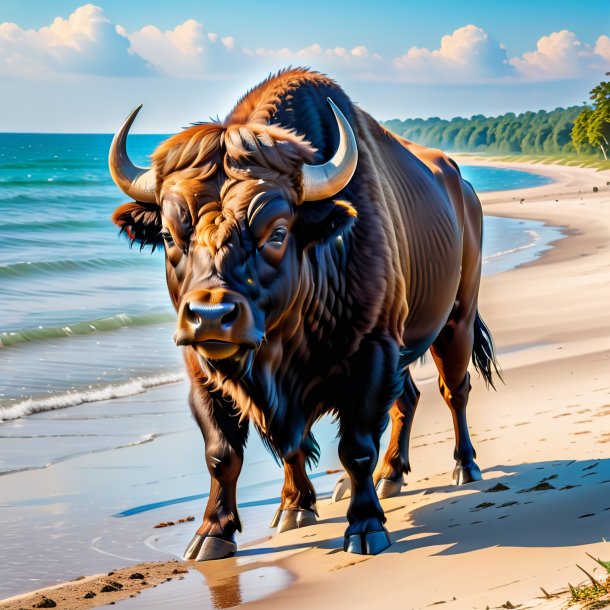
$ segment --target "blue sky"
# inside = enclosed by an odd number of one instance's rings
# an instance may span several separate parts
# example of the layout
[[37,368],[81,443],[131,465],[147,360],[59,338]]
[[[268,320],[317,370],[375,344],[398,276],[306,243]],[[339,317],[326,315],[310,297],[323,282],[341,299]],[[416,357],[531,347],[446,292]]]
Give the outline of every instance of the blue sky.
[[227,113],[238,96],[270,72],[288,65],[308,65],[332,75],[361,106],[380,119],[413,116],[464,116],[544,109],[583,103],[590,88],[610,70],[610,2],[600,0],[470,1],[335,2],[318,0],[300,3],[280,2],[274,0],[219,2],[176,0],[170,2],[101,0],[91,3],[63,0],[3,0],[0,4],[0,131],[113,131],[124,115],[139,102],[146,105],[136,129],[143,132],[174,132],[190,122]]

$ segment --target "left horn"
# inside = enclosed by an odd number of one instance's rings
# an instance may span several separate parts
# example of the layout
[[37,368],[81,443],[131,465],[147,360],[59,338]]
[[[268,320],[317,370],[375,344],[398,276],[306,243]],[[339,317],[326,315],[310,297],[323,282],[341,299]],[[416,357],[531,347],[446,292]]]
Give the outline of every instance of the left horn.
[[320,165],[313,165],[303,164],[302,172],[303,190],[303,201],[315,201],[325,199],[333,196],[345,187],[351,179],[355,171],[358,158],[358,151],[355,136],[349,123],[343,114],[330,98],[326,99],[334,114],[339,130],[339,145],[333,157],[325,163]]
[[114,137],[109,152],[109,169],[114,182],[125,194],[136,201],[152,203],[156,203],[156,176],[154,170],[137,167],[132,163],[127,154],[126,147],[127,136],[130,128],[142,106],[142,104],[133,110]]

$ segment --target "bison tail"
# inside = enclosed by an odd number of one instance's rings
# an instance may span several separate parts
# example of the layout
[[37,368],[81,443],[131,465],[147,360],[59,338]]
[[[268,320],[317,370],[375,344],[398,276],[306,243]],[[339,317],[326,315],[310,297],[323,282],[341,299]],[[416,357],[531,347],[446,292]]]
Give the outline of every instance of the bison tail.
[[485,381],[487,387],[496,388],[494,384],[493,373],[503,382],[502,372],[496,357],[495,349],[492,335],[481,317],[479,312],[477,311],[474,323],[474,342],[472,356],[472,361],[477,371],[481,374]]

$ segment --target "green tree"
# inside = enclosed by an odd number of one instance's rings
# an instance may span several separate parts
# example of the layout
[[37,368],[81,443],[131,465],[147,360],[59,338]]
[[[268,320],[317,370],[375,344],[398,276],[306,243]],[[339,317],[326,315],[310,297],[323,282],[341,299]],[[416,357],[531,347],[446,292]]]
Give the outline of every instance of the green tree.
[[578,116],[575,121],[571,134],[573,144],[577,151],[585,150],[587,143],[594,147],[599,147],[605,159],[608,160],[607,151],[609,146],[610,136],[610,82],[603,81],[591,90],[590,94],[590,98],[593,102],[593,107],[585,107]]
[[577,152],[581,154],[589,151],[590,145],[587,132],[591,114],[593,111],[591,107],[585,106],[574,122],[571,132],[571,136],[572,142]]

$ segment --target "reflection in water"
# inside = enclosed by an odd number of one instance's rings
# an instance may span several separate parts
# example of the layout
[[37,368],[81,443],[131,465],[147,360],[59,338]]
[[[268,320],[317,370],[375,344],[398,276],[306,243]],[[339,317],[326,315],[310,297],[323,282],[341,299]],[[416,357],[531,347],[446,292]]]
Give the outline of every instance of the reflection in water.
[[184,580],[174,580],[143,591],[140,595],[117,602],[116,607],[122,610],[143,609],[151,610],[171,608],[175,610],[197,608],[197,610],[222,610],[264,598],[290,585],[294,578],[288,571],[274,565],[262,564],[256,561],[248,561],[244,562],[244,558],[231,558],[218,561],[186,564],[190,569]]
[[191,564],[192,568],[203,575],[209,591],[211,606],[215,610],[220,610],[236,606],[265,597],[289,585],[292,581],[292,575],[285,570],[274,565],[261,564],[257,561],[246,560],[238,556],[220,561],[206,562]]
[[240,575],[236,574],[227,578],[222,582],[210,588],[211,601],[215,609],[224,609],[239,605],[242,603],[240,580]]

